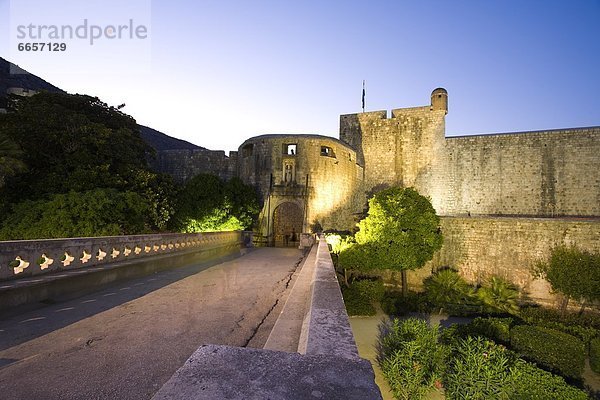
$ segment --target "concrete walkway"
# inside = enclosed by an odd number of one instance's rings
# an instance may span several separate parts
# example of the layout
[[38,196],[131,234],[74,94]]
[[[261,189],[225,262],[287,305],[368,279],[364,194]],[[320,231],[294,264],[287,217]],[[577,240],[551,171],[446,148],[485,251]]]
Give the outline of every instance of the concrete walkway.
[[216,344],[262,348],[286,298],[292,276],[303,257],[298,249],[262,248],[256,249],[241,257],[210,268],[197,264],[114,285],[106,290],[11,317],[0,321],[0,379],[1,397],[8,399],[149,399],[173,374],[200,345]]

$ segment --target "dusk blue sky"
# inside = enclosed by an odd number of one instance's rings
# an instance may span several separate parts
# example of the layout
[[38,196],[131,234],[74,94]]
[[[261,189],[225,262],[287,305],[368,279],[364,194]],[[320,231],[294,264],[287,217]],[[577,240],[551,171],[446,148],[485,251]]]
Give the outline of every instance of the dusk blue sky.
[[[366,105],[368,111],[426,105],[432,90],[441,86],[449,91],[449,113],[445,122],[448,136],[600,125],[600,1],[296,1],[138,1],[138,9],[110,9],[107,16],[117,22],[151,11],[149,50],[136,59],[123,62],[120,57],[101,52],[94,56],[66,52],[52,59],[62,63],[58,69],[42,56],[28,59],[27,64],[11,58],[11,46],[17,46],[9,29],[10,1],[0,0],[2,31],[0,55],[69,92],[95,95],[111,105],[126,103],[124,111],[132,115],[138,122],[210,149],[234,150],[248,137],[268,133],[313,133],[338,137],[339,114],[360,112],[362,79],[366,80]],[[89,17],[68,6],[69,1],[38,1],[42,4],[51,4],[73,20]],[[45,12],[46,24],[53,18]]]

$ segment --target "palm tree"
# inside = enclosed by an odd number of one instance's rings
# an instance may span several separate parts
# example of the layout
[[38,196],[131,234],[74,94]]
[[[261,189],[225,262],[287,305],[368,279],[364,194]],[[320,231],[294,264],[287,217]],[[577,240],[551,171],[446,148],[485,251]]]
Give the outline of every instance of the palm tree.
[[428,300],[435,306],[440,308],[440,313],[444,308],[448,311],[458,308],[471,306],[473,302],[474,292],[474,288],[469,285],[456,271],[447,268],[438,271],[423,282],[426,290]]
[[477,291],[477,295],[488,312],[500,312],[514,314],[519,311],[518,300],[518,292],[515,286],[501,278],[493,276],[489,280],[488,285],[482,287]]

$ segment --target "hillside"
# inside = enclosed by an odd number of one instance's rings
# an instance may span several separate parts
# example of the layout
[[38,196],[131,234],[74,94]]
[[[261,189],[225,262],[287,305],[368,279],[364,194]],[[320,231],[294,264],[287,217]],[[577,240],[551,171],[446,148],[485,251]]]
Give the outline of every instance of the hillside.
[[203,149],[203,148],[186,141],[180,139],[174,138],[152,128],[141,125],[139,125],[142,139],[151,146],[158,151],[167,150],[192,149]]
[[[41,78],[28,72],[16,65],[0,57],[0,100],[6,97],[5,96],[7,89],[15,87],[37,91],[44,91],[65,93],[66,92]],[[142,139],[151,146],[158,151],[166,150],[185,149],[203,149],[201,147],[180,139],[175,138],[151,128],[145,126],[139,125]],[[13,71],[17,70],[20,72],[11,74],[11,65]],[[0,107],[5,103],[0,101]]]
[[[5,95],[7,88],[16,87],[37,91],[64,92],[64,91],[39,77],[28,72],[0,57],[0,94]],[[11,74],[11,64],[14,71],[18,71],[20,72]]]

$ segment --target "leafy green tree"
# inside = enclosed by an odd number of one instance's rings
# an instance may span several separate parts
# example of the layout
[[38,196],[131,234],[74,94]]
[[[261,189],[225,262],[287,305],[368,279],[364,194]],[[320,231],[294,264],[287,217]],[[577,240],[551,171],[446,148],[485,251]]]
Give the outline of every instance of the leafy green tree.
[[[7,216],[11,208],[27,200],[51,203],[56,194],[85,193],[99,189],[114,189],[119,196],[135,193],[139,195],[144,209],[144,231],[157,231],[164,230],[174,211],[173,199],[176,189],[170,177],[152,172],[147,165],[147,158],[154,152],[142,139],[136,121],[131,117],[93,97],[55,93],[40,93],[31,97],[19,98],[12,102],[11,112],[0,117],[0,179],[7,176],[2,167],[6,154],[10,155],[8,165],[13,166],[12,176],[7,177],[4,187],[0,184],[0,213]],[[16,154],[28,168],[15,169],[12,161]],[[137,225],[137,215],[133,213],[129,222],[116,222],[122,229],[123,224]],[[65,216],[64,220],[71,220],[81,216],[75,214]],[[98,228],[99,234],[118,230]],[[37,228],[33,227],[28,232],[33,232]]]
[[240,178],[234,177],[225,183],[225,196],[229,205],[230,203],[230,212],[234,217],[240,221],[242,227],[245,229],[252,227],[260,211],[260,207],[256,190],[252,186],[244,184]]
[[167,229],[168,223],[175,211],[175,196],[178,190],[173,181],[171,176],[164,174],[158,174],[147,170],[139,169],[133,175],[134,178],[130,190],[137,193],[149,204],[150,208],[147,217],[147,222],[153,231],[163,231]]
[[26,166],[22,159],[23,154],[20,148],[9,136],[2,132],[0,132],[0,187],[1,189],[4,185],[6,177],[15,175],[17,173],[25,171]]
[[573,246],[560,245],[552,249],[549,259],[537,263],[533,271],[534,275],[545,279],[549,282],[553,290],[564,295],[565,300],[561,306],[561,312],[565,312],[570,299],[574,299],[581,304],[581,312],[583,312],[586,305],[590,302],[600,300],[600,254],[594,254]]
[[220,231],[229,230],[242,230],[251,226],[259,211],[257,197],[254,189],[237,180],[225,183],[216,176],[207,174],[199,174],[190,180],[179,193],[176,202],[175,212],[171,224],[172,229],[185,232]]
[[429,200],[412,188],[392,187],[376,193],[369,201],[369,208],[367,217],[359,222],[358,226],[359,230],[355,236],[356,244],[340,254],[340,263],[348,267],[356,267],[363,270],[374,269],[388,269],[402,271],[402,290],[405,297],[408,292],[408,287],[406,271],[420,268],[428,261],[432,259],[434,253],[442,247],[442,236],[439,224],[440,220]]
[[120,192],[114,189],[96,189],[86,192],[72,192],[65,194],[57,194],[50,196],[49,200],[27,200],[13,206],[12,211],[2,224],[0,228],[0,240],[38,239],[101,236],[145,233],[148,229],[146,225],[146,216],[150,208],[149,204],[138,194],[133,192]]
[[4,115],[0,121],[0,135],[5,135],[19,145],[23,152],[23,160],[28,167],[27,172],[19,174],[8,180],[2,194],[14,203],[26,199],[37,199],[49,194],[87,191],[97,187],[127,190],[134,184],[138,171],[147,169],[146,155],[153,151],[141,138],[139,129],[134,119],[115,108],[102,103],[99,99],[88,96],[53,93],[39,93],[34,96],[19,99],[15,111]]

